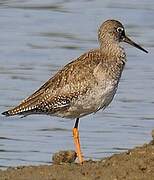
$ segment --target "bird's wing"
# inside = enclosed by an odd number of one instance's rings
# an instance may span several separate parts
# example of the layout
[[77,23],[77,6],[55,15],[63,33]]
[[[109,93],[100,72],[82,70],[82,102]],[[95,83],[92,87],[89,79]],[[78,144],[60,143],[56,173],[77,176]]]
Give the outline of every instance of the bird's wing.
[[94,68],[99,64],[100,60],[100,52],[97,50],[93,50],[86,53],[84,54],[77,59],[66,65],[63,69],[59,71],[33,94],[26,99],[21,102],[18,106],[10,110],[3,113],[4,114],[9,116],[19,114],[23,114],[29,112],[33,112],[35,113],[39,108],[40,112],[44,111],[47,111],[45,107],[48,107],[48,109],[52,110],[52,108],[54,113],[57,109],[69,107],[71,102],[72,98],[77,98],[79,94],[84,94],[92,84],[97,83],[95,82],[94,73]]

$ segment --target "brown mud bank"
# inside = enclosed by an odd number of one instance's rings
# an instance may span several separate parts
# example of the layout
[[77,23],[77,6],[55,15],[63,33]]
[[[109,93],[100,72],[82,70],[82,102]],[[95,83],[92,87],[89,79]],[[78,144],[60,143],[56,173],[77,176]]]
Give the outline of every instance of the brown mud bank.
[[123,153],[117,154],[107,158],[105,158],[99,161],[87,161],[82,165],[75,163],[67,163],[59,165],[55,164],[51,165],[29,166],[20,167],[14,168],[9,168],[6,170],[0,170],[0,180],[100,180],[98,179],[105,180],[154,180],[154,140],[149,143],[150,144],[145,144],[140,147],[136,147]]

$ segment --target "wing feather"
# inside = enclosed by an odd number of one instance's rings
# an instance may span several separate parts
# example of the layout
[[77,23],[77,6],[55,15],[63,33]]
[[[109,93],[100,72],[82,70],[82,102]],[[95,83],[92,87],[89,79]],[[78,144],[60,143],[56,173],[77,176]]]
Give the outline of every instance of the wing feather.
[[95,67],[99,64],[101,56],[99,50],[93,50],[86,53],[84,54],[74,61],[66,65],[63,69],[59,71],[42,86],[39,89],[26,99],[21,102],[18,106],[3,113],[4,114],[8,116],[19,114],[23,114],[29,112],[34,113],[38,111],[43,112],[41,113],[49,111],[53,114],[56,110],[60,110],[60,108],[64,108],[69,107],[71,102],[72,98],[76,97],[77,98],[79,94],[84,93],[86,92],[89,87],[90,89],[91,84],[97,83],[95,81],[95,80],[93,72]]

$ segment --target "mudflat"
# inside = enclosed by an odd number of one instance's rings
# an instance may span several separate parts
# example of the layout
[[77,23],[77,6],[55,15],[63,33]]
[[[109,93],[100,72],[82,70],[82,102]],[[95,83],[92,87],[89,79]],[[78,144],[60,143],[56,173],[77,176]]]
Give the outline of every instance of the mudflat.
[[106,180],[154,180],[154,139],[150,143],[142,145],[142,146],[134,148],[123,153],[113,155],[110,157],[102,159],[98,161],[91,161],[93,160],[86,161],[81,165],[77,163],[66,163],[49,165],[29,166],[21,166],[14,168],[9,168],[6,170],[0,170],[0,180],[73,180],[93,180],[97,179]]

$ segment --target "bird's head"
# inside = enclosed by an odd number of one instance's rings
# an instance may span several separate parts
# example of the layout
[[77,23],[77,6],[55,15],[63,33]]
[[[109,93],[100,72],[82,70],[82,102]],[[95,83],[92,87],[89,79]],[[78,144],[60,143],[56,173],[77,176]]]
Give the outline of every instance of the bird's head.
[[121,42],[125,42],[147,53],[149,52],[144,49],[139,45],[130,39],[126,36],[124,27],[119,21],[113,20],[108,20],[104,22],[100,27],[98,32],[98,36],[100,44],[107,44],[109,48],[110,44],[117,44]]

